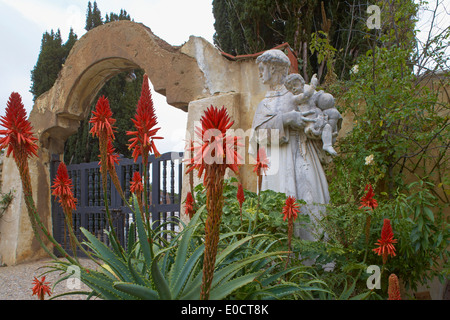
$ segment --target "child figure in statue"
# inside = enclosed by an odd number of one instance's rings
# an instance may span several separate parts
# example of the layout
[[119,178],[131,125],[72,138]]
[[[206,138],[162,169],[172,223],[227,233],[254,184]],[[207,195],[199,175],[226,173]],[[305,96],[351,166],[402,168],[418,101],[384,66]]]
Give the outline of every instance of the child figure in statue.
[[305,83],[303,78],[299,73],[294,73],[287,76],[285,83],[285,87],[294,95],[299,111],[303,113],[310,112],[310,118],[315,118],[317,122],[308,122],[305,128],[305,134],[314,139],[321,138],[323,143],[323,150],[333,156],[338,155],[333,146],[335,141],[342,121],[342,117],[338,111],[334,106],[334,97],[330,94],[322,91],[316,92],[316,88],[318,85],[318,80],[316,74],[314,74],[309,85]]

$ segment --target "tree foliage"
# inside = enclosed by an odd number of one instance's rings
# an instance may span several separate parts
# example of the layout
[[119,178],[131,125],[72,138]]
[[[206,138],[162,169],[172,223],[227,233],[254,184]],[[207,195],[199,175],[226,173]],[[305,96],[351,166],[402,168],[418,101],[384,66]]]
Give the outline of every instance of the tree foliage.
[[336,49],[336,56],[332,66],[322,66],[324,76],[331,67],[339,78],[348,78],[348,72],[359,55],[367,50],[368,44],[364,37],[366,32],[364,28],[367,17],[367,2],[361,0],[345,1],[331,0],[327,1],[309,0],[213,0],[213,12],[215,19],[215,28],[214,43],[222,50],[233,55],[248,54],[270,49],[281,43],[287,42],[298,56],[300,72],[306,80],[321,67],[322,63],[318,61],[318,56],[310,51],[313,35],[328,39],[330,46]]
[[32,83],[30,91],[33,95],[33,100],[34,100],[52,87],[65,60],[77,39],[77,36],[71,27],[67,41],[63,45],[61,35],[59,28],[56,33],[52,30],[44,33],[41,42],[41,50],[36,64],[31,72],[31,79]]
[[[366,183],[374,185],[379,197],[378,219],[389,218],[398,235],[398,257],[389,272],[396,273],[406,285],[415,288],[419,284],[424,284],[435,276],[440,276],[441,280],[448,276],[448,258],[449,230],[445,215],[448,211],[450,191],[449,168],[450,145],[448,89],[450,85],[448,67],[450,59],[445,53],[450,33],[446,30],[436,33],[420,45],[415,27],[420,6],[416,3],[383,0],[375,3],[381,7],[382,23],[380,29],[366,30],[366,35],[370,48],[358,57],[357,62],[350,79],[346,81],[337,81],[328,88],[337,98],[337,104],[340,111],[353,121],[352,130],[338,140],[339,155],[329,168],[331,202],[338,207],[358,200]],[[374,161],[367,161],[369,155]]]
[[[136,109],[136,105],[140,95],[142,81],[144,72],[141,70],[135,70],[132,72],[124,72],[120,73],[111,79],[102,87],[90,108],[90,112],[95,108],[95,104],[99,97],[103,95],[108,97],[111,109],[116,120],[117,133],[114,145],[116,152],[126,157],[131,157],[131,153],[127,146],[128,142],[128,138],[125,132],[134,125],[131,120]],[[97,161],[99,152],[97,138],[92,137],[89,133],[89,121],[86,119],[81,121],[79,129],[77,133],[68,138],[65,145],[64,159],[67,164],[76,163]],[[89,1],[86,22],[86,30],[90,30],[103,24],[100,10],[94,0],[93,6]],[[105,15],[105,23],[121,20],[131,20],[130,16],[125,10],[121,9],[120,14],[112,13]]]

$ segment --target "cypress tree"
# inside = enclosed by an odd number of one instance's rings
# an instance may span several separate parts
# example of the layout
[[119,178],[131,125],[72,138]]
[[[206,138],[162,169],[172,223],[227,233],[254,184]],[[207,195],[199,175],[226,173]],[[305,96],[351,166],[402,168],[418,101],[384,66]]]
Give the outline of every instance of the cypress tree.
[[41,50],[36,64],[31,72],[31,79],[32,83],[30,91],[33,95],[33,100],[34,100],[52,87],[57,78],[58,74],[67,55],[65,46],[62,45],[62,40],[59,28],[56,33],[52,29],[50,33],[46,32],[43,35],[41,42]]
[[78,39],[76,34],[74,33],[73,28],[70,28],[70,30],[69,35],[67,40],[64,44],[63,46],[64,52],[64,60],[63,58],[64,62],[70,52],[70,51],[77,40]]
[[103,19],[102,21],[101,13],[97,5],[96,1],[94,1],[93,6],[89,0],[88,5],[86,17],[86,21],[85,30],[88,31],[92,30],[94,28],[103,24]]
[[89,0],[88,5],[86,16],[85,30],[88,31],[92,29],[93,29],[92,16],[92,5],[90,1]]
[[[144,72],[141,70],[134,70],[132,75],[134,80],[130,81],[130,71],[123,72],[110,79],[101,89],[94,100],[94,103],[89,108],[88,118],[80,122],[79,130],[67,140],[65,145],[64,160],[67,164],[76,163],[98,161],[98,139],[92,137],[89,133],[89,119],[99,97],[103,95],[108,98],[113,115],[116,120],[117,133],[114,145],[116,152],[126,157],[131,157],[131,152],[127,146],[129,137],[125,134],[133,125],[131,120],[135,112],[138,99],[140,95]],[[93,5],[88,3],[86,19],[86,30],[91,29],[103,23],[100,17],[100,11],[95,1]],[[104,23],[107,23],[120,20],[131,20],[130,16],[123,8],[119,14],[111,13],[105,15]]]

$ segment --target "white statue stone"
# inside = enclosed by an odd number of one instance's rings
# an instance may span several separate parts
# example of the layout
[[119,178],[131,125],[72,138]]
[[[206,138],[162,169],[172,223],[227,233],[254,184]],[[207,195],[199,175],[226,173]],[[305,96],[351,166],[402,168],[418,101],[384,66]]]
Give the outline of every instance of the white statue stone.
[[[249,153],[256,155],[256,145],[264,146],[270,162],[270,171],[263,177],[261,190],[269,189],[302,199],[308,204],[301,207],[302,214],[308,214],[313,222],[319,218],[325,204],[329,204],[329,196],[328,185],[322,164],[331,160],[331,155],[337,154],[332,147],[333,133],[339,130],[339,113],[328,115],[326,111],[333,108],[334,100],[332,96],[321,91],[316,93],[317,80],[314,76],[310,85],[300,84],[294,85],[294,76],[290,76],[289,91],[285,85],[288,77],[290,62],[286,55],[280,50],[269,50],[258,57],[256,61],[258,65],[261,79],[269,88],[264,99],[258,104],[254,117],[252,127],[254,131],[250,141]],[[296,224],[294,234],[298,237],[308,240],[319,240],[312,232]],[[304,78],[298,77],[296,78],[300,83]],[[326,141],[327,145],[321,141]]]
[[313,123],[309,122],[305,127],[305,132],[308,137],[314,139],[321,138],[323,143],[323,150],[333,156],[338,155],[333,146],[342,122],[342,117],[339,112],[334,106],[334,97],[330,94],[322,91],[316,92],[315,90],[318,84],[318,80],[315,73],[312,78],[310,85],[305,85],[305,81],[301,75],[297,73],[288,75],[284,84],[287,89],[295,95],[295,98],[298,103],[300,112],[311,112],[310,118],[315,118],[317,122]]

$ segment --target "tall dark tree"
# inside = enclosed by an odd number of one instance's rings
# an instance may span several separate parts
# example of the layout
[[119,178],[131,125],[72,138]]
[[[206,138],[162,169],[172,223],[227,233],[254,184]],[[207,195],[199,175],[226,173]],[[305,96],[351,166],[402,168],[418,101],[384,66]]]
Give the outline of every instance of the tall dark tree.
[[74,33],[73,28],[70,28],[70,30],[67,41],[65,42],[63,46],[64,52],[64,58],[63,60],[65,61],[75,43],[78,39],[77,35]]
[[312,0],[213,0],[213,12],[215,19],[215,29],[214,42],[221,50],[234,55],[251,54],[272,48],[287,41],[298,57],[300,71],[306,79],[320,68],[326,69],[326,65],[318,59],[318,55],[310,50],[313,39],[313,34],[317,34],[316,42],[327,43],[336,50],[332,66],[338,77],[348,77],[350,69],[355,62],[359,53],[366,52],[368,48],[368,43],[364,37],[368,31],[365,24],[368,17],[367,11],[368,1],[358,0],[349,1],[329,0],[324,1]]
[[103,19],[102,21],[101,13],[97,5],[96,1],[94,1],[93,6],[89,0],[88,4],[88,7],[86,17],[86,23],[85,30],[89,31],[94,28],[103,24]]
[[122,20],[131,20],[130,16],[125,9],[121,9],[119,14],[117,14],[112,12],[108,15],[107,13],[105,16],[105,24],[109,22],[117,21]]
[[[116,120],[117,133],[115,137],[114,145],[116,152],[126,157],[131,157],[131,153],[128,149],[128,137],[125,133],[133,126],[132,119],[136,109],[137,102],[139,98],[144,74],[143,70],[135,70],[120,73],[108,81],[99,92],[94,100],[94,103],[89,107],[91,112],[95,108],[95,104],[99,97],[103,95],[108,98],[113,115]],[[76,163],[97,161],[99,153],[98,146],[98,139],[93,137],[89,133],[89,119],[92,113],[89,112],[88,118],[80,122],[79,130],[67,140],[65,146],[64,159],[67,164]],[[86,30],[90,30],[102,24],[101,19],[97,19],[101,14],[96,2],[92,5],[89,1],[86,17]],[[121,20],[131,20],[130,16],[126,11],[122,9],[119,14],[111,13],[105,15],[105,24],[111,22]]]
[[70,51],[77,39],[77,35],[71,29],[67,40],[63,45],[62,42],[60,30],[58,29],[56,33],[52,30],[43,34],[40,53],[36,64],[31,73],[31,79],[32,83],[30,91],[33,95],[33,100],[34,100],[52,87],[57,78],[58,74],[61,69],[64,62]]

